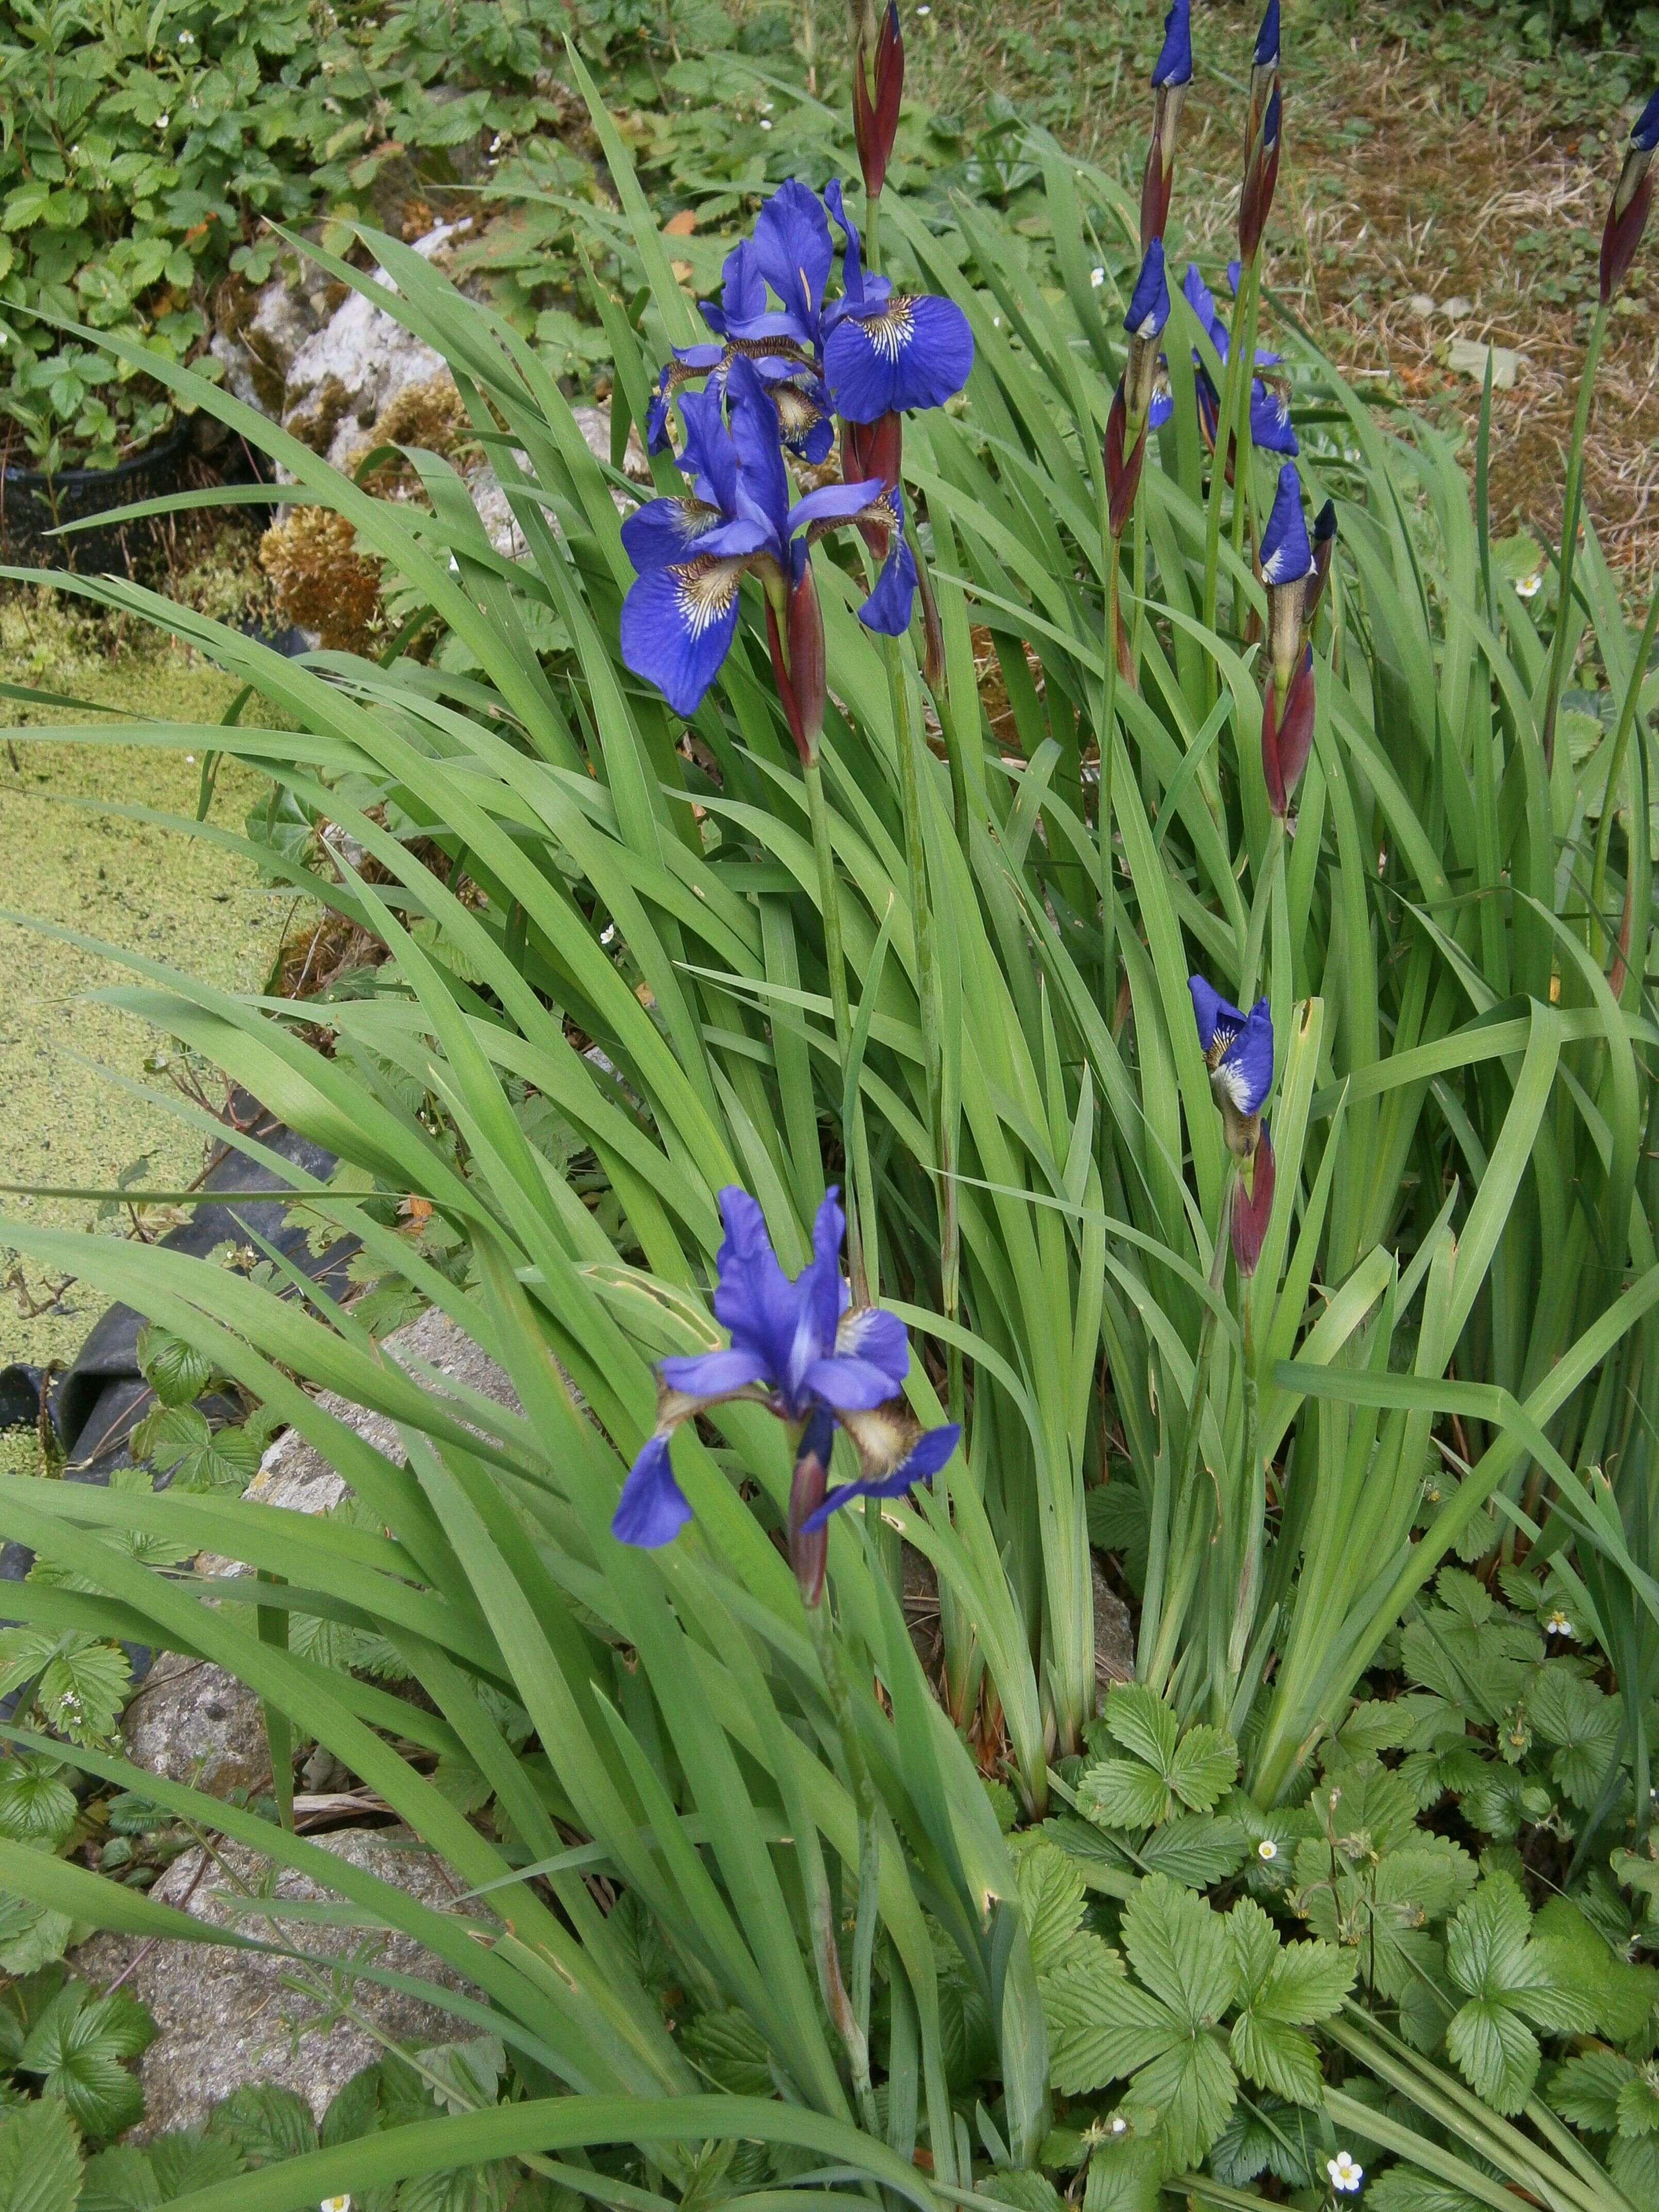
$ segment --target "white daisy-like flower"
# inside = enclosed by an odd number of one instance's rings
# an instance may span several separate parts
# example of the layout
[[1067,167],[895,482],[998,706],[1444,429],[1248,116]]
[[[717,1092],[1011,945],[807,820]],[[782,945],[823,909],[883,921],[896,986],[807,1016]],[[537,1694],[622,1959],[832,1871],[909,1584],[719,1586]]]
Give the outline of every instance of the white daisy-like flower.
[[157,118],[157,128],[165,131],[169,125],[170,117],[167,112],[163,112]]
[[341,2193],[319,2201],[319,2212],[351,2212],[352,2199],[349,2193]]
[[1103,266],[1095,266],[1091,272],[1091,283],[1092,288],[1098,289],[1103,285],[1106,273]]
[[925,17],[931,15],[931,5],[922,4],[918,6],[915,11],[918,16]]
[[1543,587],[1545,578],[1541,568],[1532,572],[1516,580],[1515,586],[1517,596],[1526,601],[1536,597]]
[[1327,2172],[1334,2191],[1344,2194],[1358,2194],[1364,2180],[1364,2169],[1354,2160],[1350,2153],[1345,2149],[1339,2152],[1336,2156],[1326,2161]]
[[1127,2132],[1127,2123],[1121,2114],[1115,2112],[1109,2124],[1109,2132],[1114,2136],[1121,2136]]
[[764,131],[769,131],[774,127],[771,119],[763,117],[760,120],[759,127]]
[[1268,1863],[1275,1861],[1279,1854],[1278,1844],[1270,1837],[1264,1837],[1259,1841],[1256,1848],[1259,1859]]
[[182,31],[179,33],[178,43],[181,47],[194,45],[194,34],[187,29]]
[[1571,1619],[1561,1607],[1556,1607],[1548,1615],[1544,1625],[1544,1632],[1547,1636],[1563,1636],[1572,1638],[1576,1633]]

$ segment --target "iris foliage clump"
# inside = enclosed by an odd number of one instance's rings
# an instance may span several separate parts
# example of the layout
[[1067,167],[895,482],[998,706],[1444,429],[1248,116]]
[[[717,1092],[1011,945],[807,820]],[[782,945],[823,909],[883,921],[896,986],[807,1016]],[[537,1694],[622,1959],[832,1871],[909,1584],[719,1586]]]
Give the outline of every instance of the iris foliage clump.
[[[337,1889],[365,1924],[412,1935],[466,1985],[429,1990],[471,2054],[388,2057],[323,2121],[187,2167],[198,2212],[393,2196],[681,2205],[1152,2208],[1165,2189],[1218,2206],[1365,2196],[1390,2212],[1621,2212],[1659,2202],[1659,1867],[1650,1842],[1659,1619],[1659,1204],[1647,626],[1632,636],[1569,463],[1559,627],[1544,634],[1492,559],[1483,433],[1473,481],[1426,425],[1379,420],[1274,307],[1268,269],[1285,122],[1276,4],[1248,59],[1237,264],[1179,274],[1179,118],[1194,53],[1175,0],[1139,199],[1036,138],[1061,287],[1034,278],[1020,237],[969,205],[933,222],[883,190],[904,69],[897,13],[854,9],[861,210],[837,179],[799,178],[768,200],[699,314],[598,96],[591,108],[629,229],[628,287],[593,301],[614,352],[613,451],[644,428],[655,496],[594,459],[537,351],[394,240],[365,234],[397,291],[373,294],[447,359],[528,547],[497,552],[449,463],[414,452],[424,501],[378,502],[247,410],[160,359],[149,372],[257,441],[394,571],[416,613],[382,660],[319,652],[296,662],[117,579],[76,587],[184,637],[246,680],[242,711],[214,731],[135,721],[130,740],[235,756],[271,773],[301,838],[256,845],[264,864],[379,940],[388,957],[321,1002],[236,998],[131,955],[116,996],[340,1157],[326,1188],[230,1131],[304,1206],[507,1370],[516,1407],[388,1359],[360,1313],[286,1274],[8,1224],[8,1241],[117,1295],[333,1461],[353,1510],[313,1520],[214,1491],[0,1481],[5,1523],[44,1563],[15,1598],[30,1635],[142,1641],[230,1668],[266,1710],[274,1802],[245,1809],[146,1777],[147,1796]],[[294,1832],[292,1755],[319,1742],[453,1869],[453,1909],[421,1903]],[[32,1906],[162,1938],[215,1933],[24,1838],[0,1843],[0,1881]],[[1608,214],[1602,316],[1646,222],[1659,103],[1638,120]],[[23,1719],[4,1731],[20,1771],[136,1781],[114,1750]],[[1554,742],[1573,676],[1607,703],[1593,749]],[[318,1385],[386,1415],[401,1447],[387,1457],[328,1410]],[[304,1960],[307,1929],[274,1906],[237,1932]],[[1127,1601],[1133,1680],[1102,1632]],[[468,666],[408,649],[440,625]]]

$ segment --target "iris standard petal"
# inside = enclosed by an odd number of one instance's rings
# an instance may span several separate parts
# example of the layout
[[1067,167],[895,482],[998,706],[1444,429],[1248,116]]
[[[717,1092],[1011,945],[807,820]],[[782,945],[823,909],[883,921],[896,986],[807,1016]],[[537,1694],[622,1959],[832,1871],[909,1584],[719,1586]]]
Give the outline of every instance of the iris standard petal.
[[735,632],[742,561],[703,556],[643,574],[629,590],[622,611],[620,634],[623,659],[630,670],[657,685],[678,714],[693,714],[726,656]]
[[1173,0],[1165,17],[1163,45],[1151,76],[1151,83],[1155,89],[1190,82],[1193,74],[1190,22],[1190,0]]
[[846,302],[855,307],[864,301],[865,289],[861,261],[861,247],[859,232],[846,210],[840,179],[831,178],[825,185],[823,198],[831,217],[842,234],[843,246],[842,293]]
[[1227,1032],[1223,1044],[1243,1025],[1246,1018],[1241,1011],[1225,1000],[1201,975],[1189,976],[1188,988],[1193,1004],[1201,1051],[1208,1056],[1219,1030]]
[[1269,1004],[1265,998],[1259,1000],[1223,1053],[1214,1073],[1214,1080],[1242,1116],[1248,1117],[1258,1113],[1271,1087],[1273,1065],[1273,1042]]
[[691,558],[699,541],[725,521],[720,508],[704,501],[688,497],[665,497],[651,501],[635,510],[622,524],[622,543],[636,571],[642,574]]
[[735,507],[740,514],[764,524],[772,539],[771,550],[781,563],[788,536],[789,483],[782,453],[778,412],[757,370],[748,358],[739,356],[729,365],[727,385],[731,436],[736,459]]
[[815,340],[833,258],[829,222],[817,194],[798,179],[789,179],[764,203],[757,219],[753,240],[756,264],[809,343]]
[[668,1437],[658,1433],[647,1440],[629,1472],[613,1516],[611,1531],[619,1540],[637,1547],[654,1548],[671,1541],[692,1516],[690,1506],[673,1476]]
[[939,405],[963,387],[973,366],[974,343],[966,317],[952,301],[926,295],[913,297],[894,296],[872,312],[845,314],[830,334],[824,350],[824,370],[840,414],[854,422],[870,422],[886,413]]
[[1296,455],[1300,450],[1291,422],[1288,399],[1258,383],[1253,386],[1250,407],[1250,430],[1253,444],[1261,451]]
[[859,610],[860,621],[868,629],[878,635],[902,636],[908,629],[918,580],[915,558],[897,522],[892,526],[888,553],[871,592]]
[[828,1188],[817,1210],[813,1227],[813,1258],[797,1280],[796,1288],[804,1307],[810,1307],[811,1329],[818,1343],[817,1358],[829,1353],[835,1346],[842,1316],[850,1302],[850,1291],[842,1273],[840,1255],[846,1229],[846,1218],[836,1185]]
[[659,1377],[671,1389],[702,1399],[714,1399],[770,1379],[768,1362],[763,1353],[753,1344],[734,1345],[727,1348],[705,1353],[665,1358],[657,1364]]
[[851,1357],[879,1368],[890,1376],[890,1392],[902,1383],[908,1370],[909,1354],[906,1328],[897,1316],[878,1305],[848,1309],[838,1325],[835,1347],[837,1356]]
[[1293,463],[1286,462],[1280,471],[1273,506],[1259,548],[1264,580],[1273,586],[1286,584],[1305,576],[1313,562],[1303,510],[1299,474]]
[[776,1257],[759,1202],[737,1185],[725,1187],[719,1194],[726,1235],[716,1255],[717,1281],[712,1301],[715,1318],[730,1332],[734,1344],[751,1349],[765,1359],[767,1375],[775,1382],[782,1381],[795,1331],[798,1296]]

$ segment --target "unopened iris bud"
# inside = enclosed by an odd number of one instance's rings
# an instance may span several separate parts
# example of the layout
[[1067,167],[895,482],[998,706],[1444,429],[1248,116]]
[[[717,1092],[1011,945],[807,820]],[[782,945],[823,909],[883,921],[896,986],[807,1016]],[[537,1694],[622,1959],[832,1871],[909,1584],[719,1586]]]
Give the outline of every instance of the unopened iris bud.
[[1306,586],[1304,621],[1304,635],[1310,630],[1318,605],[1327,585],[1338,533],[1338,524],[1334,502],[1328,498],[1315,521],[1312,543],[1313,568]]
[[1655,149],[1659,147],[1659,90],[1655,90],[1633,127],[1606,222],[1601,251],[1599,299],[1606,307],[1622,284],[1641,240],[1650,212],[1654,188],[1650,169]]
[[1311,647],[1304,646],[1308,585],[1315,566],[1303,515],[1299,475],[1293,463],[1282,468],[1273,505],[1261,544],[1261,563],[1268,599],[1270,673],[1263,697],[1261,751],[1264,779],[1273,814],[1283,820],[1312,746],[1314,689]]
[[1276,77],[1266,102],[1261,127],[1251,143],[1247,160],[1241,197],[1238,233],[1241,258],[1247,263],[1255,258],[1273,204],[1280,156],[1282,114],[1281,96]]
[[1104,456],[1109,509],[1109,531],[1115,538],[1121,536],[1137,494],[1158,374],[1158,340],[1169,318],[1170,307],[1162,240],[1155,237],[1148,246],[1123,323],[1129,339],[1126,365],[1109,414]]
[[1276,1182],[1276,1162],[1267,1123],[1262,1122],[1253,1153],[1243,1165],[1234,1196],[1231,1223],[1232,1249],[1240,1277],[1247,1281],[1255,1275],[1272,1212]]
[[1193,71],[1190,30],[1190,0],[1173,0],[1165,18],[1164,43],[1151,77],[1155,96],[1153,130],[1143,179],[1140,215],[1140,240],[1143,255],[1154,239],[1164,235],[1170,203],[1179,117]]
[[775,587],[769,587],[767,599],[768,640],[776,688],[804,768],[815,761],[823,726],[827,690],[824,636],[822,615],[810,562],[803,558],[799,573],[783,587],[781,626]]
[[1246,135],[1246,157],[1260,133],[1272,94],[1277,86],[1279,63],[1280,18],[1279,0],[1268,0],[1258,31],[1253,54]]
[[881,192],[896,137],[902,92],[905,53],[896,0],[890,0],[877,32],[872,0],[860,0],[854,9],[854,87],[855,143],[866,193],[872,198]]
[[805,1605],[812,1608],[821,1601],[827,1561],[828,1518],[810,1529],[806,1525],[822,1505],[826,1494],[835,1426],[828,1409],[818,1407],[808,1420],[797,1449],[790,1490],[788,1524],[789,1559]]

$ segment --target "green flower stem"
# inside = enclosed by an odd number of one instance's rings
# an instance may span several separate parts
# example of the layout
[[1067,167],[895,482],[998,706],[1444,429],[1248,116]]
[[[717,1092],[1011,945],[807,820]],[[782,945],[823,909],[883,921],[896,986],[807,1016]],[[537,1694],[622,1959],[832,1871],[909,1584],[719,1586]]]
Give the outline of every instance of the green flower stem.
[[1109,1027],[1113,1018],[1116,994],[1116,965],[1113,891],[1113,774],[1116,747],[1115,731],[1118,675],[1116,639],[1119,619],[1120,574],[1121,540],[1110,531],[1109,512],[1103,537],[1106,570],[1106,601],[1104,692],[1099,739],[1098,839],[1103,933],[1102,1010]]
[[1146,510],[1137,496],[1133,514],[1134,530],[1133,580],[1134,606],[1132,620],[1131,664],[1136,672],[1133,682],[1139,684],[1147,593],[1148,542]]
[[1285,830],[1284,819],[1275,814],[1271,822],[1262,868],[1255,890],[1239,986],[1239,1004],[1246,1012],[1255,992],[1268,912],[1270,908],[1274,884],[1283,870]]
[[[916,750],[920,739],[911,711],[910,690],[902,639],[890,636],[887,641],[887,665],[917,963],[917,983],[931,1128],[939,1166],[944,1167],[942,1015],[939,995],[938,954],[929,886]],[[942,1229],[941,1266],[945,1267],[943,1227],[947,1209],[946,1190],[941,1183],[939,1198]]]
[[[1234,342],[1230,346],[1218,429],[1217,449],[1213,456],[1206,522],[1203,606],[1203,626],[1212,632],[1215,629],[1218,582],[1221,507],[1224,495],[1228,426],[1234,422],[1238,405],[1237,388],[1241,379],[1241,364],[1247,357],[1243,340],[1256,284],[1257,262],[1254,256],[1242,270],[1238,306],[1234,319]],[[1218,678],[1212,658],[1208,677],[1210,708],[1215,703]],[[1239,478],[1236,465],[1235,479],[1237,498]],[[1254,343],[1247,358],[1253,366]],[[1247,396],[1249,379],[1243,379]]]
[[[845,1071],[850,1049],[852,1029],[840,912],[839,892],[821,763],[816,756],[804,770],[813,842],[817,862],[827,967],[839,1069]],[[864,1183],[858,1179],[863,1154],[861,1108],[855,1108],[854,1127],[842,1131],[848,1168],[846,1199],[849,1273],[855,1297],[868,1303],[869,1291],[863,1238]]]
[[1557,614],[1542,726],[1543,744],[1547,764],[1553,765],[1555,729],[1560,696],[1565,677],[1566,642],[1570,627],[1572,576],[1582,493],[1583,453],[1595,372],[1607,328],[1608,307],[1598,305],[1592,322],[1581,379],[1569,450],[1565,495]]
[[1204,1304],[1181,1466],[1166,1521],[1154,1518],[1146,1581],[1137,1679],[1163,1692],[1175,1664],[1181,1628],[1196,1579],[1201,1550],[1194,1503],[1201,1417],[1206,1397],[1217,1317],[1217,1300],[1224,1276],[1237,1172],[1231,1157],[1221,1201],[1209,1279],[1212,1297]]
[[[1591,945],[1598,961],[1605,958],[1607,946],[1602,926],[1608,853],[1612,825],[1629,742],[1636,722],[1645,668],[1659,623],[1659,588],[1655,589],[1638,644],[1613,744],[1596,838],[1589,904]],[[1643,834],[1632,814],[1632,835]]]
[[[842,1990],[842,2010],[836,2022],[846,2046],[860,2124],[870,2135],[879,2135],[869,2058],[868,2035],[873,1946],[878,1893],[879,1849],[875,1791],[860,1740],[826,1593],[817,1605],[805,1609],[841,1740],[859,1827],[859,1890],[854,1941],[854,1987],[850,2004]],[[834,1985],[840,1985],[839,1953],[833,1925],[828,1931],[829,1954],[822,1964],[826,1980],[833,1966]]]
[[1260,1595],[1266,1514],[1266,1474],[1259,1448],[1259,1396],[1255,1343],[1253,1279],[1242,1278],[1239,1284],[1243,1344],[1243,1493],[1248,1502],[1244,1545],[1237,1581],[1235,1612],[1227,1648],[1225,1673],[1214,1685],[1217,1725],[1225,1725],[1233,1684],[1238,1680],[1248,1651]]

